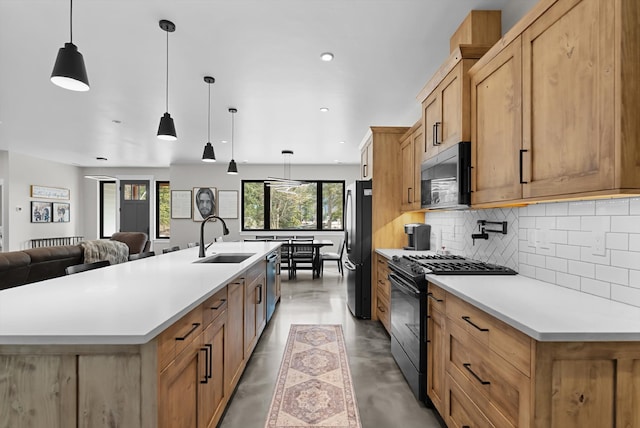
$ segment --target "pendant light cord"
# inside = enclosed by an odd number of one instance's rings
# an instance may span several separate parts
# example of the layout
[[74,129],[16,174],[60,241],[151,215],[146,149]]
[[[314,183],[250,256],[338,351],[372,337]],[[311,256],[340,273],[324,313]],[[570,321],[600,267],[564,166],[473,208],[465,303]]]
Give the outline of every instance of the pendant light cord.
[[166,112],[168,112],[168,90],[169,70],[169,48],[168,43],[169,33],[167,30],[166,35],[166,91],[165,89],[166,95]]
[[73,38],[72,21],[73,4],[73,0],[70,0],[70,43],[73,43]]
[[232,113],[232,129],[231,138],[232,156],[232,161],[234,158],[234,130],[235,126],[234,121],[235,113]]
[[208,141],[209,143],[211,139],[210,136],[211,135],[210,128],[210,121],[211,101],[211,90],[210,92],[211,87],[211,83],[209,83],[208,86],[209,86],[208,91]]

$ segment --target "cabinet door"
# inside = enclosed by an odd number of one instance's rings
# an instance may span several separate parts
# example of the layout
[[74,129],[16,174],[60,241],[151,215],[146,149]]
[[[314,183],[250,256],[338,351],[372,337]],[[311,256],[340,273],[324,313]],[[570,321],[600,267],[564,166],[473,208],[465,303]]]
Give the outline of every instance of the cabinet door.
[[244,306],[245,302],[244,293],[245,289],[244,284],[244,280],[240,279],[228,284],[227,322],[229,334],[227,340],[225,360],[225,386],[227,395],[231,394],[238,382],[244,366],[244,325]]
[[206,379],[200,383],[199,410],[199,421],[198,425],[202,428],[215,427],[223,413],[227,400],[224,378],[225,374],[224,356],[226,352],[226,343],[228,334],[226,328],[227,316],[226,311],[218,316],[214,322],[207,327],[203,333],[203,347],[206,349],[205,354],[205,369]]
[[76,359],[74,355],[63,356],[57,355],[29,356],[24,355],[0,355],[0,426],[4,428],[17,428],[40,427],[57,428],[76,427],[76,388],[77,374]]
[[372,139],[370,139],[363,148],[361,152],[361,179],[366,180],[371,179],[373,175],[373,154]]
[[160,428],[198,428],[198,406],[199,384],[205,377],[205,351],[201,351],[202,337],[202,332],[197,338],[188,344],[184,350],[159,375],[159,402],[158,407]]
[[471,200],[472,204],[478,204],[518,199],[522,198],[522,186],[520,182],[520,167],[519,160],[522,136],[521,91],[521,40],[519,36],[499,54],[471,76],[472,172],[472,189]]
[[256,305],[258,301],[258,282],[257,279],[248,283],[246,287],[245,300],[244,327],[244,356],[245,360],[248,360],[257,342],[257,321],[256,317],[257,313],[256,309]]
[[256,336],[259,338],[263,331],[266,326],[266,302],[267,298],[266,293],[267,293],[266,284],[266,273],[264,273],[257,279],[256,289],[257,295],[255,309],[256,307]]
[[436,90],[424,100],[422,104],[423,112],[424,136],[424,149],[422,153],[422,161],[427,160],[438,153],[437,143],[439,142],[439,130],[441,123],[441,101],[439,97],[439,92]]
[[570,194],[614,188],[614,112],[615,77],[614,58],[615,31],[614,8],[611,2],[606,0],[560,0],[523,33],[523,132],[526,166],[523,192],[525,198],[552,195]]
[[415,180],[414,175],[414,152],[412,139],[410,135],[409,137],[401,146],[401,150],[402,168],[401,173],[402,177],[401,204],[401,209],[405,211],[413,209],[413,198],[415,193],[414,188],[414,184]]
[[433,306],[430,304],[428,324],[428,335],[429,339],[428,350],[428,357],[427,394],[436,408],[441,414],[445,414],[445,408],[444,404],[445,394],[445,361],[446,363],[445,348],[446,341],[445,334],[445,316],[439,311],[433,310]]
[[438,86],[437,90],[439,93],[441,113],[440,112],[441,121],[438,134],[438,152],[457,143],[463,141],[462,136],[462,92],[463,77],[460,71],[462,68],[462,61],[456,67],[452,69],[442,82]]
[[421,170],[422,156],[424,145],[424,136],[423,127],[419,127],[412,136],[413,144],[413,177],[414,181],[412,194],[413,198],[412,208],[415,210],[421,208]]

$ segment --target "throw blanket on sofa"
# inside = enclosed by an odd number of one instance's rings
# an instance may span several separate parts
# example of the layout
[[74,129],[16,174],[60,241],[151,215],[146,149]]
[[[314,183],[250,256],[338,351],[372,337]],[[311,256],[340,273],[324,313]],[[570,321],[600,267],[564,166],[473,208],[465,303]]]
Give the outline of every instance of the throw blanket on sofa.
[[92,263],[101,260],[107,260],[112,264],[116,264],[128,261],[129,248],[125,243],[117,241],[107,240],[91,240],[89,241],[84,241],[80,243],[84,250],[84,263]]

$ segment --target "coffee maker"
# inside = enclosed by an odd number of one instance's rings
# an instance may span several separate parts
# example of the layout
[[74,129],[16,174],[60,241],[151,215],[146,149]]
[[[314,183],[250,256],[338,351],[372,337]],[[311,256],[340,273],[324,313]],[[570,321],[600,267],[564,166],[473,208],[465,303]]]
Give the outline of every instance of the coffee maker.
[[404,225],[404,230],[407,235],[408,239],[408,245],[403,248],[406,250],[430,250],[430,244],[431,226],[427,224],[419,223],[412,223]]

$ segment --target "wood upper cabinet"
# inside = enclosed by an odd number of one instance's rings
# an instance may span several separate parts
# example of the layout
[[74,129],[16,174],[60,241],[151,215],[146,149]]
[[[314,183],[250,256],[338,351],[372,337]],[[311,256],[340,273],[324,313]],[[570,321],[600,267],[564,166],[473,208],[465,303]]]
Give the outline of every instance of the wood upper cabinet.
[[472,186],[471,201],[472,205],[490,201],[520,199],[521,195],[521,184],[518,176],[519,166],[519,157],[522,140],[521,77],[521,54],[520,37],[500,52],[496,58],[471,76],[472,134]]
[[576,199],[600,196],[621,196],[640,193],[640,123],[636,120],[640,103],[640,90],[637,83],[640,78],[640,35],[639,28],[640,4],[635,0],[543,0],[528,14],[470,70],[472,97],[472,154],[474,170],[472,204],[479,207],[559,199]]
[[402,211],[409,211],[416,210],[421,208],[421,176],[420,178],[424,139],[423,130],[421,121],[419,121],[400,139],[400,146],[402,165],[401,173],[402,175],[402,187],[401,194],[402,200],[401,207]]
[[470,141],[471,136],[470,109],[470,87],[468,71],[473,64],[488,50],[488,46],[463,45],[455,49],[447,60],[425,86],[417,97],[422,104],[422,117],[424,137],[424,144],[421,156],[421,161],[429,159],[441,151],[461,141]]
[[361,149],[361,169],[360,178],[363,180],[370,180],[373,176],[373,139],[369,138],[364,144]]

